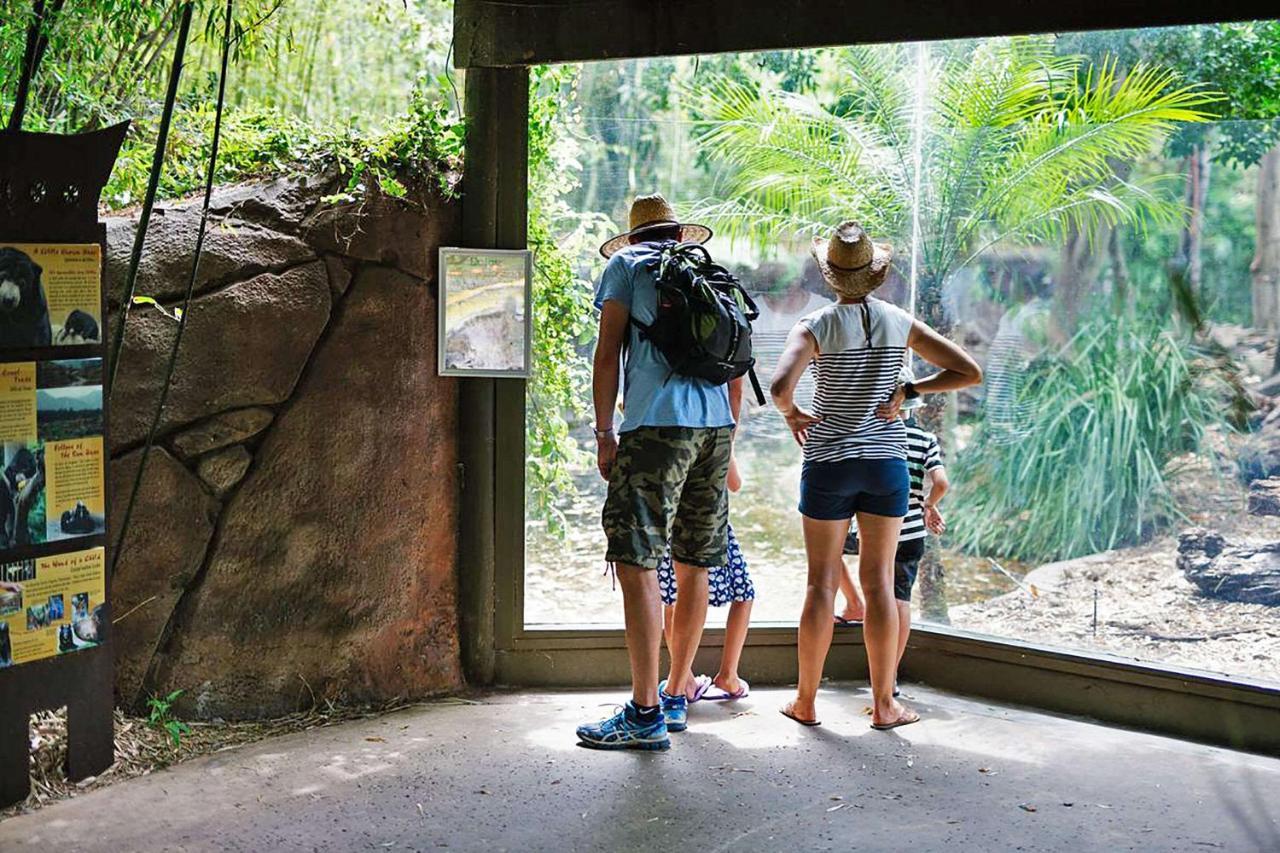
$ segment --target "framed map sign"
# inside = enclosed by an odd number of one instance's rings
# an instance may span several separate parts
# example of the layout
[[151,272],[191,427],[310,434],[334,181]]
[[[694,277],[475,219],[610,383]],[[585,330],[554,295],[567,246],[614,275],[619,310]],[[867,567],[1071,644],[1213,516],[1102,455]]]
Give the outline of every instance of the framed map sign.
[[528,378],[531,358],[531,299],[532,255],[526,250],[440,248],[439,285],[439,375],[485,377]]

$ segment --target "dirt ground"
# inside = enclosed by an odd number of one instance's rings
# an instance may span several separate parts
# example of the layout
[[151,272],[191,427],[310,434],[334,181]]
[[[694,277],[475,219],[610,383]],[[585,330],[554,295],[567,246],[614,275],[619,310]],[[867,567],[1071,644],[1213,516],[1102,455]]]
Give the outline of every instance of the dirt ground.
[[[1177,531],[1145,544],[1040,567],[1023,579],[1038,595],[1021,588],[988,601],[951,607],[950,616],[955,626],[992,634],[1188,667],[1280,683],[1280,608],[1223,601],[1205,596],[1176,568]],[[1189,515],[1184,527],[1200,526],[1218,530],[1231,539],[1280,540],[1280,518],[1247,515],[1244,489],[1228,471],[1205,459],[1185,459],[1174,490],[1177,502]],[[1096,632],[1094,622],[1095,593],[1097,603]]]

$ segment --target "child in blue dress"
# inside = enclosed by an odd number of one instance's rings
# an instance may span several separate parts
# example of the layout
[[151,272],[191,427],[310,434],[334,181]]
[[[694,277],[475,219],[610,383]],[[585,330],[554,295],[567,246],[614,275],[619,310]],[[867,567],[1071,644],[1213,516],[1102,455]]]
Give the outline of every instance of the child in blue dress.
[[[730,524],[728,530],[727,564],[708,570],[708,606],[713,607],[729,606],[720,666],[715,677],[688,673],[686,695],[688,701],[726,701],[744,698],[749,694],[749,684],[739,676],[738,667],[748,631],[755,591],[741,547]],[[657,569],[659,588],[664,607],[664,634],[670,647],[670,634],[677,593],[676,577],[669,551]],[[735,458],[731,456],[728,477],[728,489],[735,493],[741,489],[742,481]],[[666,680],[660,684],[660,695],[665,692]]]

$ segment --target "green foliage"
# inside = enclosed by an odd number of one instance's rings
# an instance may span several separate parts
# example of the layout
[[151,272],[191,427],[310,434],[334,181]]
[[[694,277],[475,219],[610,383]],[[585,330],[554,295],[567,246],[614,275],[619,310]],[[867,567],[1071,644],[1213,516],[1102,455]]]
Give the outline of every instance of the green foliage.
[[[335,165],[346,179],[342,195],[332,201],[348,199],[371,185],[392,196],[404,195],[403,177],[436,181],[441,192],[453,191],[449,173],[460,168],[465,128],[441,94],[422,90],[414,91],[409,111],[394,120],[387,131],[364,135],[352,129],[334,130],[314,127],[298,119],[265,109],[242,109],[224,113],[216,182],[220,184]],[[188,106],[174,116],[159,193],[162,198],[176,198],[192,193],[201,188],[208,160],[213,120],[213,108],[201,104]],[[102,196],[108,208],[126,207],[142,199],[150,168],[157,115],[137,120]]]
[[1059,357],[1032,363],[1020,400],[1030,418],[1014,438],[982,423],[953,465],[954,499],[948,516],[950,541],[962,548],[979,554],[1039,561],[1066,559],[1138,542],[1182,517],[1169,494],[1177,457],[1197,451],[1209,430],[1228,430],[1230,388],[1219,368],[1207,357],[1194,354],[1189,336],[1169,332],[1160,318],[1120,318],[1097,319],[1084,326]]
[[[173,37],[177,28],[179,4],[146,0],[79,0],[66,3],[61,13],[47,25],[49,43],[45,59],[33,82],[24,128],[31,130],[74,132],[110,124],[148,110],[162,92],[172,59]],[[16,89],[27,30],[31,22],[33,4],[27,0],[5,0],[0,18],[0,107],[6,116]],[[196,90],[215,68],[221,40],[222,0],[195,0],[196,19],[205,22],[202,33],[194,26],[187,80]],[[278,6],[277,0],[239,0],[234,7],[238,52],[253,51]]]
[[573,240],[558,241],[553,235],[562,229],[569,214],[562,198],[577,185],[578,149],[564,132],[560,117],[561,94],[576,83],[572,68],[535,68],[531,84],[529,160],[530,178],[528,238],[534,257],[533,308],[533,365],[527,393],[526,441],[528,510],[532,516],[546,521],[551,532],[560,536],[564,530],[564,520],[556,502],[575,487],[568,471],[584,457],[569,432],[573,421],[580,421],[587,415],[582,388],[590,386],[590,366],[582,351],[594,336],[591,284],[577,276],[565,245]]
[[816,94],[786,92],[771,85],[721,77],[704,86],[698,100],[701,143],[730,168],[713,201],[702,204],[702,213],[729,234],[768,248],[782,233],[813,234],[855,214],[875,232],[901,238],[910,233],[910,212],[920,210],[922,258],[927,279],[941,283],[987,248],[1006,241],[1061,239],[1070,228],[1087,233],[1099,226],[1173,220],[1181,211],[1164,190],[1165,176],[1123,181],[1114,165],[1150,154],[1178,123],[1204,121],[1215,96],[1199,87],[1182,85],[1176,72],[1139,63],[1122,71],[1113,60],[1091,65],[1080,55],[1058,56],[1047,38],[1018,38],[981,42],[968,51],[934,55],[911,46],[878,46],[835,51],[835,75],[842,83],[831,103]]
[[171,740],[172,745],[175,749],[180,745],[182,736],[189,733],[192,729],[186,724],[172,715],[172,707],[174,703],[185,691],[180,689],[172,692],[163,697],[153,695],[147,700],[148,714],[146,722],[149,727],[166,732]]
[[[443,0],[382,0],[346,7],[333,0],[239,0],[235,6],[235,57],[215,179],[219,183],[335,165],[346,178],[345,197],[373,186],[392,196],[405,195],[404,178],[435,180],[445,192],[452,189],[449,173],[460,165],[464,134],[451,81],[442,73],[451,5]],[[49,50],[34,85],[25,127],[70,133],[130,118],[133,124],[103,198],[106,206],[117,209],[139,202],[145,188],[159,122],[160,103],[171,60],[178,5],[124,0],[69,3],[51,25]],[[220,0],[198,0],[195,13],[205,26],[193,34],[159,188],[161,198],[175,198],[198,190],[209,158],[222,8]],[[0,16],[0,109],[13,99],[31,4],[10,0],[16,14]]]

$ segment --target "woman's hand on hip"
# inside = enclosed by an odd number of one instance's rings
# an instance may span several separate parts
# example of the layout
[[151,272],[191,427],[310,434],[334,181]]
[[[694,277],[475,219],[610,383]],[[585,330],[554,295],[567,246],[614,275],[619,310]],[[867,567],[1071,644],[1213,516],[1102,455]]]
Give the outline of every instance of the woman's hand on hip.
[[876,409],[876,416],[881,419],[887,421],[892,421],[899,417],[903,403],[905,402],[905,389],[903,385],[899,384],[895,389],[890,398]]
[[821,422],[821,418],[803,410],[797,406],[793,406],[789,411],[783,413],[784,418],[797,443],[803,447],[807,441],[809,428]]

